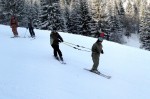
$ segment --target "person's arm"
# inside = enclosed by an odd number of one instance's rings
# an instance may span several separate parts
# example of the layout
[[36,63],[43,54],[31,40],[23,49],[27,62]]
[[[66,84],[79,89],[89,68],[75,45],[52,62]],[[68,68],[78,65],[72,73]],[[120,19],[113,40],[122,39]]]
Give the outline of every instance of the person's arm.
[[58,39],[59,37],[60,42],[63,42],[63,38],[58,34]]

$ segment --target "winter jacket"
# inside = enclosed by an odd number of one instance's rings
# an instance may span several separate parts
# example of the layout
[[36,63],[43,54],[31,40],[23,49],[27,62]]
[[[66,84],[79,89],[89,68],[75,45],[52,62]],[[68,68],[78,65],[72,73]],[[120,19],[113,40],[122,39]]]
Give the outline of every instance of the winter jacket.
[[31,29],[33,29],[32,22],[29,22],[28,24],[28,28]]
[[92,58],[94,56],[98,56],[99,57],[101,55],[99,54],[103,52],[102,48],[102,44],[97,41],[97,42],[94,43],[92,47]]
[[63,42],[63,40],[61,36],[60,36],[58,32],[52,32],[50,35],[50,44],[52,45],[56,45],[60,43],[58,42]]
[[12,17],[10,23],[10,25],[13,29],[14,28],[18,27],[18,20],[17,22],[16,18]]

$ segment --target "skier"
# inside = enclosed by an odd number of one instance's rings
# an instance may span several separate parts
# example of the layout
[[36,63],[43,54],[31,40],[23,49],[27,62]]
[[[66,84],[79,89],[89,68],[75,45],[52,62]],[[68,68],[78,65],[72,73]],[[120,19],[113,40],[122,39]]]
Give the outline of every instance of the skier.
[[104,32],[102,32],[99,34],[99,38],[100,37],[104,38],[105,35]]
[[61,62],[62,61],[63,61],[62,53],[60,49],[59,48],[59,42],[63,42],[63,39],[62,38],[56,30],[55,28],[54,28],[50,35],[50,41],[51,45],[54,50],[54,56],[58,61],[59,59],[57,55],[58,52]]
[[104,53],[102,48],[103,36],[104,35],[99,35],[101,36],[97,38],[99,39],[93,44],[92,49],[92,56],[91,54],[93,62],[93,66],[91,70],[89,71],[99,74],[101,73],[97,70],[99,63],[99,59],[101,52],[103,54]]
[[12,29],[12,31],[14,35],[14,37],[18,37],[17,26],[18,28],[18,22],[15,16],[12,16],[10,21],[10,25]]
[[107,39],[108,40],[109,40],[109,36],[110,37],[108,33],[101,32],[99,35],[99,37],[102,37]]
[[34,27],[33,29],[32,20],[30,18],[29,21],[27,29],[29,28],[29,31],[32,38],[36,37],[35,36]]

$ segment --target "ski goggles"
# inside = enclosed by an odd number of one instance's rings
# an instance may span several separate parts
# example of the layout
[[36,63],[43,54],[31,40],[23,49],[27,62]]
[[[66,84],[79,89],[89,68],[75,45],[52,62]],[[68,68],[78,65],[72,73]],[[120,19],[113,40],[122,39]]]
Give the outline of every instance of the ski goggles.
[[103,40],[103,38],[102,37],[98,37],[98,40],[102,42]]

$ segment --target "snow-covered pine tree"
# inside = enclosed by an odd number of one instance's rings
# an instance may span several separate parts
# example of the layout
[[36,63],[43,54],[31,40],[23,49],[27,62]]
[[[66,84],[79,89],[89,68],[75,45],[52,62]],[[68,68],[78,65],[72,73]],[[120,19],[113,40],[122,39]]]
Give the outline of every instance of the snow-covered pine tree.
[[85,35],[86,35],[86,36],[91,34],[91,29],[92,31],[94,27],[95,29],[97,28],[93,25],[91,24],[94,24],[94,19],[93,21],[91,14],[90,16],[88,4],[86,0],[80,0],[80,4],[81,18],[81,25],[82,23],[81,27],[82,25],[81,29],[80,34]]
[[147,5],[147,7],[144,3],[142,7],[141,6],[142,10],[141,9],[142,13],[141,11],[141,16],[140,31],[140,36],[141,44],[142,42],[141,48],[143,48],[150,51],[150,5]]
[[91,3],[91,8],[92,6],[91,13],[92,11],[92,16],[96,21],[97,19],[97,22],[100,20],[103,15],[104,9],[105,4],[104,4],[103,0],[92,0]]
[[70,11],[69,7],[70,1],[66,0],[60,0],[60,5],[63,13],[62,13],[64,20],[64,32],[69,32],[68,29],[70,26]]
[[76,34],[80,34],[81,29],[82,25],[81,23],[82,17],[81,16],[80,5],[79,0],[73,0],[71,1],[70,10],[70,27],[68,29],[69,32],[72,33]]
[[117,4],[117,2],[115,1],[111,2],[113,1],[110,1],[112,5],[111,12],[112,14],[110,18],[109,19],[109,24],[111,29],[110,32],[110,40],[115,42],[122,43],[123,43],[123,39],[122,38],[123,34],[123,30],[122,25],[120,19],[119,12],[118,14],[119,10]]
[[104,0],[92,0],[91,2],[91,6],[92,10],[91,8],[92,16],[92,18],[97,22],[98,26],[98,31],[101,30],[105,30],[104,27],[105,29],[104,25],[106,22],[105,23],[106,14],[105,16],[106,3],[108,3]]
[[[141,43],[144,42],[143,35],[145,31],[144,32],[145,22],[145,7],[143,6],[146,6],[142,4],[140,7],[140,17],[139,21],[140,19],[139,29],[140,39]],[[142,46],[141,47],[142,49]]]
[[113,18],[112,14],[113,16],[112,11],[112,7],[113,3],[112,5],[113,2],[110,0],[109,0],[106,5],[107,5],[105,11],[106,14],[104,15],[106,15],[104,27],[104,30],[103,30],[107,35],[106,39],[109,40],[109,37],[111,33],[112,28],[111,30],[112,26],[112,16]]
[[24,0],[0,0],[0,4],[3,18],[2,16],[2,19],[4,20],[0,21],[4,24],[9,25],[10,19],[11,16],[14,15],[16,16],[19,23],[19,26],[23,26],[23,18],[25,14],[24,8],[25,2]]
[[33,0],[28,1],[26,3],[26,8],[25,6],[26,12],[26,16],[24,17],[26,17],[24,21],[26,21],[28,24],[29,19],[32,19],[34,26],[34,27],[38,28],[39,26],[39,4],[37,4],[37,2]]
[[[141,19],[140,13],[141,12],[140,9],[141,9],[141,6],[144,3],[143,0],[134,0],[134,12],[135,14],[134,14],[135,15],[134,17],[136,21],[136,25],[138,25],[136,26],[136,31],[137,31],[137,33],[140,33],[140,19]],[[145,0],[144,1],[145,1]],[[147,1],[148,1],[148,0]]]
[[134,33],[138,33],[139,29],[139,11],[138,7],[134,2],[133,6],[134,14],[133,22],[134,20],[134,30],[133,28]]
[[125,18],[126,16],[125,20],[125,24],[126,30],[125,35],[128,37],[132,36],[131,35],[131,33],[135,32],[133,31],[134,27],[134,23],[133,25],[134,21],[133,22],[134,17],[134,11],[132,3],[129,1],[128,1],[126,9],[126,11],[125,16],[126,14]]
[[42,29],[47,30],[49,25],[48,18],[48,5],[49,7],[47,0],[40,0],[40,7],[41,5],[40,10],[39,19],[39,23],[40,27],[39,25],[40,29]]
[[39,23],[40,23],[39,20],[39,16],[40,6],[36,0],[33,5],[33,10],[34,14],[33,15],[33,23],[35,28],[40,28]]
[[150,4],[148,8],[147,7],[148,10],[146,12],[146,17],[145,21],[146,21],[145,27],[145,31],[144,35],[145,39],[145,41],[144,39],[145,43],[143,43],[143,46],[145,49],[150,51]]
[[70,6],[70,4],[72,0],[65,0],[68,6],[69,4]]
[[121,31],[122,33],[125,27],[124,25],[125,21],[125,10],[123,6],[123,2],[121,1],[122,0],[118,1],[118,13],[120,25]]
[[57,28],[55,29],[59,31],[64,31],[65,28],[64,23],[63,13],[62,12],[59,1],[58,2],[52,3],[53,4],[49,6],[48,15],[48,17],[49,27],[48,27],[51,31],[53,28]]
[[3,13],[2,9],[2,5],[1,0],[0,1],[0,18],[2,21],[2,11]]

